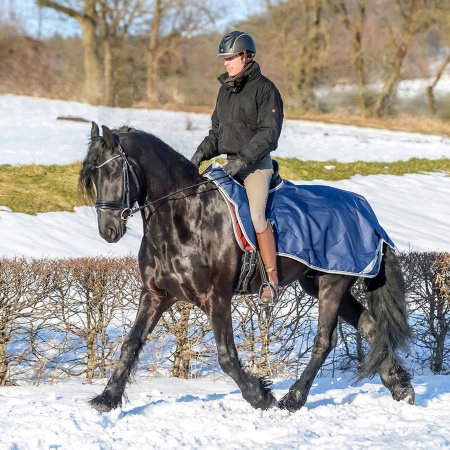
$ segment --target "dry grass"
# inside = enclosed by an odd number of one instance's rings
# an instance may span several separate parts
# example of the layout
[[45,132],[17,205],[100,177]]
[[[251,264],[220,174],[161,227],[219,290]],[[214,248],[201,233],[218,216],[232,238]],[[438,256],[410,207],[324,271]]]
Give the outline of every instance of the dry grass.
[[[305,161],[294,158],[284,158],[274,157],[279,163],[281,178],[289,180],[302,180],[309,181],[317,179],[335,181],[349,178],[356,174],[364,176],[386,174],[401,176],[408,173],[428,173],[438,171],[444,172],[450,175],[450,159],[446,158],[442,158],[435,160],[413,158],[406,161],[398,161],[390,163],[382,162],[372,162],[358,161],[350,163],[340,163],[334,160],[324,161]],[[209,161],[202,164],[201,169],[205,169],[210,162]],[[226,159],[217,158],[217,162],[224,164]]]
[[77,185],[80,163],[75,163],[66,166],[54,165],[22,165],[18,166],[0,165],[0,205],[6,206],[15,212],[21,212],[29,214],[34,214],[40,212],[65,211],[73,211],[74,206],[80,205],[77,190]]
[[446,136],[450,136],[450,122],[438,118],[426,117],[421,117],[403,116],[380,118],[374,117],[368,117],[335,113],[331,114],[302,114],[294,112],[287,112],[285,117],[292,119],[318,121],[327,123],[351,125],[363,127],[369,127],[373,128],[429,134],[434,134]]
[[[80,206],[84,204],[83,200],[79,197],[77,189],[78,174],[82,164],[78,162],[66,166],[52,165],[24,165],[18,166],[0,165],[0,205],[6,206],[15,212],[34,214],[42,212],[61,211],[73,211],[74,206]],[[401,176],[407,173],[424,173],[440,171],[450,174],[450,159],[446,158],[431,160],[414,158],[407,161],[399,161],[391,163],[358,161],[353,163],[339,163],[335,161],[320,162],[316,161],[303,161],[293,158],[276,158],[279,162],[281,175],[284,179],[293,180],[311,180],[318,179],[334,181],[349,178],[356,174],[364,176],[375,174],[388,174]],[[207,164],[203,162],[202,169],[206,168]],[[217,159],[223,163],[225,159]]]

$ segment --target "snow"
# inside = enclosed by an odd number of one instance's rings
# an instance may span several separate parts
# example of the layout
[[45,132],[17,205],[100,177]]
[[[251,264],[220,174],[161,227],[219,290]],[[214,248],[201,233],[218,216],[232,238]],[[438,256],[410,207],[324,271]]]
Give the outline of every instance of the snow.
[[[355,449],[369,447],[375,449],[435,449],[450,447],[450,430],[447,423],[450,412],[450,376],[417,375],[413,381],[416,392],[416,405],[394,402],[377,377],[354,385],[350,375],[323,376],[316,379],[305,407],[294,414],[276,409],[265,411],[255,410],[245,402],[234,382],[221,373],[190,380],[148,377],[141,373],[127,391],[129,398],[122,408],[109,413],[100,413],[90,408],[86,401],[103,390],[105,380],[96,380],[93,385],[84,385],[80,379],[61,380],[37,386],[25,384],[0,388],[0,449],[120,449],[125,448],[142,449],[223,449]],[[112,127],[127,124],[152,132],[189,157],[207,132],[209,124],[209,115],[155,110],[96,107],[79,103],[5,95],[0,97],[0,118],[2,125],[0,164],[64,164],[83,159],[90,130],[90,123],[56,119],[61,116],[79,117]],[[358,176],[336,182],[312,181],[358,192],[369,200],[381,223],[400,250],[450,251],[450,232],[448,222],[450,178],[441,173],[398,176],[388,175]],[[319,160],[354,161],[395,161],[412,157],[431,158],[450,157],[450,140],[440,136],[424,135],[302,121],[286,120],[277,156]],[[129,233],[117,244],[109,245],[97,233],[95,213],[90,207],[78,207],[75,212],[48,213],[31,216],[11,212],[0,206],[0,256],[59,257],[136,254],[141,236],[139,217],[131,218]],[[294,380],[275,380],[274,392],[278,399],[285,394]],[[27,232],[33,228],[33,238]]]
[[[355,387],[344,379],[319,378],[314,384],[306,406],[294,414],[275,409],[267,411],[256,410],[244,401],[232,381],[203,379],[179,380],[164,378],[142,379],[128,389],[129,401],[123,408],[107,413],[99,413],[86,406],[86,399],[102,390],[102,384],[82,385],[78,379],[56,385],[8,387],[2,387],[0,409],[2,414],[0,441],[1,448],[18,449],[151,449],[283,449],[356,449],[360,448],[383,449],[429,449],[447,448],[450,444],[448,417],[450,398],[450,377],[436,375],[414,379],[417,397],[416,405],[394,402],[387,391],[379,382],[371,381]],[[283,395],[291,382],[284,380],[276,384],[276,395]]]

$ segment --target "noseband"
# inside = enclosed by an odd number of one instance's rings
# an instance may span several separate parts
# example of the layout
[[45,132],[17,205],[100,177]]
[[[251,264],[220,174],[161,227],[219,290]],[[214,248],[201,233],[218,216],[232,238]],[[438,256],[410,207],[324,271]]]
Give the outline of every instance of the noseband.
[[132,214],[132,207],[130,195],[130,173],[138,192],[138,197],[140,192],[140,185],[138,176],[135,170],[128,160],[122,145],[119,141],[118,148],[119,154],[112,157],[94,168],[99,169],[117,158],[122,158],[123,164],[122,170],[123,176],[123,194],[121,202],[97,200],[94,205],[97,211],[113,210],[120,211],[119,219],[126,222]]

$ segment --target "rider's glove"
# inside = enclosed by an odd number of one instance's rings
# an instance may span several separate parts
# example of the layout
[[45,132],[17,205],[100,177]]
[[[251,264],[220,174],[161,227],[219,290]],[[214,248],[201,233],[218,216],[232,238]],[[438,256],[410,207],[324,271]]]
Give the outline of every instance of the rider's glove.
[[246,167],[246,164],[242,161],[238,159],[234,159],[229,162],[224,166],[223,165],[223,169],[229,176],[233,177],[238,172],[242,169]]
[[191,157],[191,162],[195,164],[198,168],[199,167],[202,161],[206,160],[206,156],[203,150],[197,150],[194,154],[192,158]]

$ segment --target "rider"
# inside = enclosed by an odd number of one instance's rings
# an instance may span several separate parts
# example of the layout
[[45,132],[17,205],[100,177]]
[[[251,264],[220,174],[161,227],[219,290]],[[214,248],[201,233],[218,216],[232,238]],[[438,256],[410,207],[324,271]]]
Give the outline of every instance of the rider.
[[270,181],[273,174],[273,168],[270,153],[277,148],[283,120],[283,102],[280,94],[274,83],[261,74],[260,67],[254,59],[256,48],[253,38],[249,34],[239,31],[233,31],[223,37],[219,44],[217,57],[222,58],[227,72],[218,77],[221,85],[218,95],[215,109],[211,117],[212,125],[208,135],[199,146],[192,158],[192,162],[199,166],[201,162],[222,154],[227,154],[227,163],[223,168],[226,173],[232,177],[236,176],[242,181],[247,194],[253,225],[256,233],[259,249],[268,277],[269,285],[264,285],[260,297],[262,302],[268,303],[277,301],[278,295],[278,280],[275,241],[271,224],[265,217],[265,213]]

